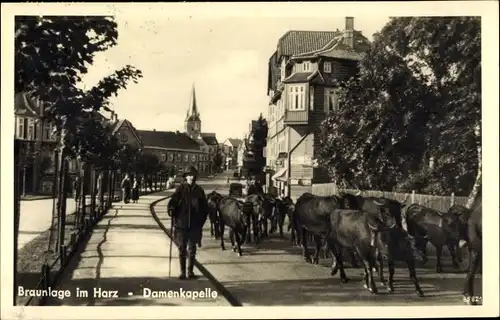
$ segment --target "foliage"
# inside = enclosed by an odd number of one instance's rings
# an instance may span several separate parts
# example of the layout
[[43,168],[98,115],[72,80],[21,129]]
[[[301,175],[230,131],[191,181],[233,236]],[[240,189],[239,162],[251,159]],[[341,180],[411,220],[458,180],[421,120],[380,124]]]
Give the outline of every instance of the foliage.
[[268,125],[266,120],[261,113],[256,122],[256,125],[250,133],[249,139],[245,142],[246,144],[246,150],[244,154],[243,165],[244,171],[248,171],[249,175],[254,175],[256,176],[262,173],[265,166],[266,162],[263,151],[267,144]]
[[[359,75],[342,84],[341,111],[331,115],[324,121],[321,147],[317,150],[320,165],[328,168],[333,180],[342,185],[370,189],[416,191],[439,194],[468,194],[472,189],[478,165],[476,148],[481,142],[481,135],[474,135],[474,129],[480,126],[481,87],[480,20],[474,17],[450,17],[444,18],[405,17],[393,19],[375,36],[371,47],[359,65]],[[429,168],[429,161],[434,158],[434,166]]]
[[211,164],[213,173],[214,172],[219,172],[221,169],[222,164],[223,166],[223,160],[222,151],[216,151],[212,158]]
[[[15,20],[15,92],[25,92],[41,100],[44,106],[44,115],[55,123],[59,131],[66,120],[72,120],[79,117],[83,112],[92,110],[97,111],[102,107],[109,111],[108,105],[110,96],[117,94],[118,90],[126,87],[127,82],[131,79],[135,82],[142,76],[141,71],[128,65],[100,81],[97,85],[86,91],[77,87],[82,75],[87,73],[89,66],[93,63],[95,55],[116,45],[118,35],[116,22],[110,17],[74,16],[17,16]],[[67,125],[67,129],[72,127]]]

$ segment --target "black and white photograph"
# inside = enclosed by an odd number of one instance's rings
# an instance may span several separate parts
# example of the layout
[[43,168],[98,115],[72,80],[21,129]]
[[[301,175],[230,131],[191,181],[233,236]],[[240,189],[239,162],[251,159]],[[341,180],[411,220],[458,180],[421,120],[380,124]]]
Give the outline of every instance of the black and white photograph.
[[397,2],[127,3],[2,3],[2,255],[2,319],[234,318],[363,317],[499,316],[498,246],[499,242],[498,160],[498,2],[493,1]]

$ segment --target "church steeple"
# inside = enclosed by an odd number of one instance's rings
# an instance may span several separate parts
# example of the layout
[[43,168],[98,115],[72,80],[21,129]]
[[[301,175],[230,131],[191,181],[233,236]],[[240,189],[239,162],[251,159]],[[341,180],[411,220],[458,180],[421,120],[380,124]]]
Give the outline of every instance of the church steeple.
[[192,88],[189,107],[188,108],[185,123],[185,131],[191,138],[195,139],[199,139],[201,136],[201,121],[196,99],[195,87],[193,82]]
[[193,82],[191,94],[190,101],[187,113],[186,121],[193,120],[200,120],[200,116],[198,110],[196,98],[195,87]]

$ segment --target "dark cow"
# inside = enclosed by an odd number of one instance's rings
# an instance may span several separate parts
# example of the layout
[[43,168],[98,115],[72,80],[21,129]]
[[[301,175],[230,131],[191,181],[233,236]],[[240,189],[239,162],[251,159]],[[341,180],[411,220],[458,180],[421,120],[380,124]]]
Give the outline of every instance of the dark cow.
[[220,221],[220,231],[221,249],[225,251],[224,238],[225,225],[229,226],[230,230],[230,239],[233,251],[237,252],[240,257],[242,254],[241,247],[246,235],[248,224],[248,218],[247,214],[248,210],[245,207],[245,203],[236,199],[229,197],[222,197],[218,203],[218,209]]
[[[394,228],[386,229],[378,233],[377,238],[377,242],[375,247],[376,251],[376,257],[378,264],[377,270],[380,278],[380,281],[383,286],[387,286],[387,289],[390,293],[394,291],[393,281],[394,273],[394,261],[401,261],[405,262],[408,268],[410,278],[414,284],[417,293],[420,298],[424,296],[416,276],[415,265],[415,259],[420,260],[422,259],[415,245],[415,238],[411,236],[401,227],[396,227]],[[382,257],[386,258],[388,263],[389,277],[388,283],[386,283],[383,274],[383,262]]]
[[291,237],[292,245],[296,244],[295,243],[295,231],[292,227],[292,217],[295,206],[292,199],[290,197],[286,197],[282,199],[275,199],[275,219],[278,230],[279,228],[279,233],[280,237],[283,237],[283,230],[285,218],[288,218],[288,229],[291,233]]
[[[394,269],[393,256],[397,247],[401,246],[401,242],[403,229],[397,226],[396,219],[387,211],[383,210],[379,211],[378,215],[367,214],[359,210],[338,209],[334,209],[329,218],[329,225],[330,229],[327,239],[328,246],[333,256],[331,274],[335,275],[340,268],[341,283],[346,283],[348,280],[343,267],[343,260],[341,252],[341,248],[347,248],[355,251],[362,261],[365,270],[364,279],[364,285],[371,293],[377,293],[377,289],[373,277],[373,269],[376,265],[376,255],[375,250],[379,250],[380,254],[388,258],[390,274],[388,290],[393,291],[393,279]],[[419,296],[424,296],[417,280],[414,267],[412,263],[412,257],[408,255],[408,266],[410,271],[410,275]],[[405,252],[411,253],[410,249]]]
[[458,268],[461,261],[461,257],[459,253],[458,246],[460,238],[460,223],[458,218],[455,214],[445,213],[416,204],[411,204],[406,211],[406,221],[408,233],[416,239],[416,245],[423,255],[423,263],[427,262],[426,246],[429,241],[436,249],[436,260],[437,258],[436,273],[442,272],[441,257],[442,251],[442,247],[446,245],[451,255],[454,268]]
[[[341,208],[341,199],[336,196],[315,196],[309,193],[305,193],[297,199],[292,217],[292,227],[297,233],[298,240],[302,246],[303,250],[303,257],[306,262],[315,264],[319,263],[319,256],[322,245],[322,238],[324,238],[330,233],[330,214],[335,210]],[[316,244],[316,252],[312,261],[307,244],[308,232],[311,233]]]
[[[275,232],[277,228],[276,223],[276,208],[277,204],[276,199],[271,195],[267,193],[262,194],[263,206],[263,214],[261,218],[260,225],[262,230],[261,231],[262,237],[267,237],[271,234]],[[272,223],[268,232],[268,222]]]
[[220,230],[219,221],[220,221],[218,213],[218,206],[219,202],[223,197],[223,196],[215,191],[213,191],[207,195],[208,206],[209,208],[209,212],[208,216],[210,221],[210,232],[212,236],[215,236],[215,239],[219,239],[220,235]]
[[476,301],[470,297],[474,297],[474,292],[473,283],[475,275],[482,262],[482,196],[480,195],[476,197],[476,198],[471,208],[471,213],[467,223],[466,239],[469,251],[469,268],[464,283],[464,292],[463,290],[464,302],[475,305]]
[[260,194],[253,194],[246,197],[244,202],[245,204],[245,212],[247,219],[247,231],[246,242],[249,243],[251,242],[251,231],[253,231],[254,243],[257,244],[259,243],[262,237],[261,230],[261,223],[265,214],[265,202],[263,196]]

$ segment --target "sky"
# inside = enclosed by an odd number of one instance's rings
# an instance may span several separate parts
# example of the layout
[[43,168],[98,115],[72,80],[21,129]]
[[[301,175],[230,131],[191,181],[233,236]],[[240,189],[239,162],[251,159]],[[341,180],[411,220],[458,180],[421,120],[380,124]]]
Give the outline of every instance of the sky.
[[[131,16],[116,12],[115,17],[118,27],[118,44],[105,52],[99,53],[84,80],[85,86],[92,86],[101,78],[128,64],[135,66],[144,73],[138,84],[131,83],[127,89],[120,91],[118,97],[112,100],[112,108],[117,112],[119,119],[128,119],[137,129],[165,131],[184,131],[184,122],[190,99],[191,89],[194,83],[201,120],[202,132],[215,132],[219,143],[230,137],[241,139],[248,131],[250,121],[257,119],[260,113],[265,117],[269,100],[267,96],[267,61],[276,48],[278,40],[287,30],[307,30],[330,31],[344,28],[345,18],[341,16],[323,17],[306,17],[260,16],[232,17],[175,15],[163,14],[150,14],[142,10],[140,15]],[[379,31],[390,18],[386,16],[354,17],[355,28],[371,40],[373,33]]]

